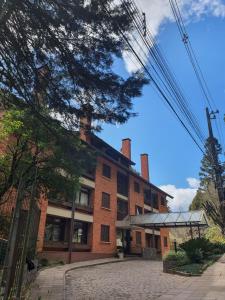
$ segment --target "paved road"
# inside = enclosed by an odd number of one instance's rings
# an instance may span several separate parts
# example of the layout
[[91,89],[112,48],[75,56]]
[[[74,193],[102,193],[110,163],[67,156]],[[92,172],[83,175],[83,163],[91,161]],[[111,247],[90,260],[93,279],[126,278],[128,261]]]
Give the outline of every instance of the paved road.
[[85,268],[71,271],[66,274],[66,300],[70,300],[74,299],[79,300],[110,300],[112,299],[117,300],[125,299],[140,300],[144,299],[171,300],[225,300],[225,258],[223,258],[205,271],[201,277],[183,277],[176,275],[162,273],[162,262],[138,260]]

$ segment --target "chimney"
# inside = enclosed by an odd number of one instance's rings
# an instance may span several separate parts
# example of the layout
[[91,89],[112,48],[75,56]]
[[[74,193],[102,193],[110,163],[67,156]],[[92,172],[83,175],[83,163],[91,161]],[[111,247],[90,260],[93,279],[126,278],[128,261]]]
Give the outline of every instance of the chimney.
[[131,160],[131,139],[127,138],[125,139],[123,139],[122,142],[122,147],[121,151],[123,155],[127,157],[127,158]]
[[80,138],[85,141],[88,142],[89,142],[89,137],[88,133],[91,129],[91,118],[87,117],[83,117],[81,118],[80,119]]
[[149,181],[149,167],[148,158],[148,154],[141,154],[141,175],[145,180]]

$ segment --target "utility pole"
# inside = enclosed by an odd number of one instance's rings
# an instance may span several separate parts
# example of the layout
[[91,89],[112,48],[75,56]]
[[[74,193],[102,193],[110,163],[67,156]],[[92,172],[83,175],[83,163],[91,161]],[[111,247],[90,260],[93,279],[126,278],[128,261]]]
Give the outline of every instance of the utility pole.
[[74,194],[72,201],[72,207],[71,214],[70,227],[69,240],[68,247],[69,245],[68,250],[69,250],[68,253],[68,263],[70,264],[72,260],[73,244],[74,225],[75,209],[76,203],[75,205],[76,197],[76,191],[75,189]]
[[224,231],[225,229],[225,210],[224,203],[225,205],[224,192],[224,186],[221,167],[219,163],[218,154],[216,150],[215,137],[214,139],[213,132],[211,122],[211,120],[216,118],[215,115],[219,111],[209,113],[209,109],[207,107],[206,109],[206,113],[208,126],[209,136],[209,142],[210,146],[211,158],[213,164],[213,168],[215,175],[215,186],[218,193],[218,196],[224,224]]

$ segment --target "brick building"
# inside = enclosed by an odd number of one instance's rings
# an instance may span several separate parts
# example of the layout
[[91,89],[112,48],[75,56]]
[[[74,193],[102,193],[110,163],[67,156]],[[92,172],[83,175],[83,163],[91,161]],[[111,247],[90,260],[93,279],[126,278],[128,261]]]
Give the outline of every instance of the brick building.
[[[72,237],[72,261],[76,261],[111,256],[115,254],[119,241],[123,247],[126,254],[141,254],[144,248],[156,247],[158,252],[162,254],[169,249],[169,233],[168,229],[153,230],[136,227],[122,227],[120,221],[132,215],[153,212],[167,212],[167,204],[166,197],[171,196],[159,189],[149,181],[149,177],[148,154],[141,154],[141,175],[136,172],[133,168],[134,164],[131,159],[131,139],[123,139],[121,152],[116,150],[104,141],[93,134],[81,131],[81,139],[96,149],[98,153],[97,162],[95,171],[81,176],[81,191],[76,195],[75,216],[74,227]],[[69,240],[71,224],[71,210],[72,204],[68,202],[57,204],[53,201],[43,198],[41,201],[41,213],[37,247],[38,252],[40,257],[44,257],[51,260],[61,260],[67,263],[68,259]]]

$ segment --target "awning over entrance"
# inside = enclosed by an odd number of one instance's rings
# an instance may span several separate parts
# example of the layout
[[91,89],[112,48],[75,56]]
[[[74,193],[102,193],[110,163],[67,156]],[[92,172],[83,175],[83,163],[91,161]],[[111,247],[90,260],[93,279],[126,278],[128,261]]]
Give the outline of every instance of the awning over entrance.
[[[208,225],[208,221],[204,211],[191,211],[187,212],[180,212],[158,213],[150,213],[142,215],[130,216],[130,225],[132,226],[136,226],[152,228],[164,228],[187,227],[207,227]],[[128,221],[127,219],[126,222]]]

